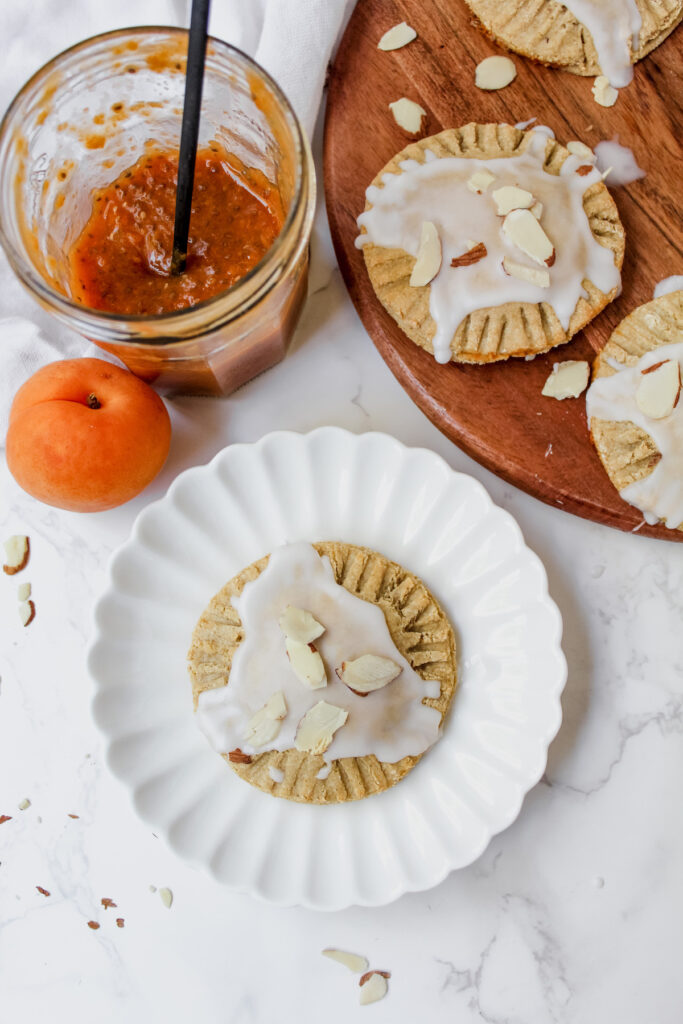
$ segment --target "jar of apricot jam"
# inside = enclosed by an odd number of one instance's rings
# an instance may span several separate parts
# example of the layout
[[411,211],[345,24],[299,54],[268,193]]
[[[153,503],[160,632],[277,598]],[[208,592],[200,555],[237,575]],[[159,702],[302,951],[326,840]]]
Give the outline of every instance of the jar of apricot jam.
[[168,277],[177,158],[184,91],[187,32],[170,28],[134,28],[94,37],[57,56],[23,87],[0,124],[0,241],[15,272],[37,301],[59,320],[120,358],[134,373],[167,393],[226,394],[279,361],[287,351],[306,293],[309,242],[315,202],[315,181],[309,146],[289,102],[266,72],[239,50],[210,38],[207,53],[187,271],[181,278]]

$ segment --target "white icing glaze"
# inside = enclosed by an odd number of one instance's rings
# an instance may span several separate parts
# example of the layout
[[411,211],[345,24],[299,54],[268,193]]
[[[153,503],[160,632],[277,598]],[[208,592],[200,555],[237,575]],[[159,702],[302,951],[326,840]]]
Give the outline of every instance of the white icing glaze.
[[284,772],[280,769],[272,765],[268,765],[268,773],[271,779],[275,783],[281,783],[284,779]]
[[616,422],[631,421],[643,430],[651,437],[662,456],[652,472],[646,477],[629,485],[620,491],[622,497],[641,511],[646,521],[652,524],[662,519],[669,528],[677,528],[683,521],[683,400],[668,417],[658,420],[652,419],[641,412],[634,398],[641,379],[641,371],[665,359],[676,359],[683,368],[683,340],[648,352],[632,367],[621,367],[614,375],[595,379],[588,390],[586,398],[587,416]]
[[608,186],[617,186],[627,184],[645,177],[646,172],[639,167],[631,150],[618,142],[618,137],[612,140],[602,141],[595,146],[596,165],[601,172],[610,171],[606,179]]
[[672,293],[679,290],[683,290],[683,275],[674,275],[666,278],[656,284],[653,295],[654,298],[658,298],[664,295]]
[[631,61],[631,52],[638,49],[642,19],[634,0],[563,0],[564,5],[589,31],[593,40],[602,72],[614,87],[623,87],[632,80],[633,72]]
[[[347,723],[336,733],[324,756],[326,761],[374,753],[382,761],[393,763],[408,755],[420,754],[435,742],[439,735],[440,713],[422,703],[422,697],[434,695],[434,683],[424,682],[393,644],[382,609],[355,596],[337,583],[328,558],[321,558],[310,544],[302,542],[274,549],[265,570],[255,580],[246,584],[241,595],[233,601],[244,627],[244,638],[234,654],[228,685],[201,693],[197,708],[197,722],[213,747],[223,754],[239,747],[246,753],[292,749],[298,722],[320,699],[349,711]],[[328,670],[328,686],[314,691],[302,684],[289,666],[279,620],[287,604],[309,611],[326,629],[315,642]],[[342,661],[370,653],[389,658],[402,667],[402,673],[385,687],[361,698],[339,680],[334,670]],[[244,741],[248,721],[276,690],[283,690],[288,710],[277,738],[257,750]]]
[[[499,306],[507,302],[550,303],[566,330],[579,298],[586,295],[582,283],[585,277],[605,293],[621,284],[613,253],[594,238],[581,200],[586,189],[601,179],[596,168],[583,177],[574,173],[582,163],[578,157],[569,155],[557,176],[543,170],[546,136],[535,129],[524,154],[485,160],[458,157],[438,158],[428,149],[423,165],[414,160],[401,161],[401,174],[384,174],[381,187],[371,185],[365,193],[372,208],[359,215],[358,225],[366,231],[356,239],[356,246],[372,243],[379,246],[400,248],[415,257],[418,251],[422,222],[433,221],[441,239],[443,258],[441,270],[430,284],[430,311],[437,328],[432,341],[436,362],[449,362],[452,336],[463,319],[477,309]],[[556,259],[550,270],[550,287],[546,288],[508,276],[501,265],[504,256],[533,265],[501,231],[502,222],[491,196],[492,189],[514,184],[529,190],[543,205],[541,225],[555,247]],[[467,239],[485,243],[488,255],[474,265],[451,268],[451,259],[468,250]],[[474,172],[485,169],[496,175],[496,181],[486,193],[472,194],[466,183]]]

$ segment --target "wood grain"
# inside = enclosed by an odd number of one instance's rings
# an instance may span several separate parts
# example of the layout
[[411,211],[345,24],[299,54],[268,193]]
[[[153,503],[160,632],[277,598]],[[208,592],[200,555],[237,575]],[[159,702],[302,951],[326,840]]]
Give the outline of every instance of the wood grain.
[[[324,149],[324,171],[328,216],[339,265],[354,304],[381,355],[411,397],[443,433],[488,469],[543,501],[583,517],[641,535],[682,542],[683,533],[643,524],[641,514],[618,497],[589,440],[583,400],[560,402],[540,396],[543,383],[557,359],[589,359],[602,348],[615,326],[635,307],[651,299],[655,282],[683,270],[680,189],[682,107],[680,37],[675,34],[636,67],[634,81],[620,93],[616,106],[607,110],[596,105],[591,94],[592,79],[544,67],[514,55],[518,79],[503,91],[484,94],[473,85],[476,63],[500,49],[484,36],[461,0],[361,0],[353,13],[330,74]],[[374,295],[360,251],[355,248],[356,218],[363,208],[365,188],[384,164],[413,138],[395,124],[387,105],[403,95],[418,102],[427,110],[422,136],[474,121],[516,123],[534,117],[551,127],[559,140],[580,139],[590,145],[618,136],[621,143],[630,147],[647,176],[644,180],[612,190],[627,236],[622,295],[569,343],[529,362],[514,360],[487,366],[440,365],[404,335]],[[403,49],[388,53],[376,50],[377,41],[388,28],[404,19],[418,31],[418,39]]]

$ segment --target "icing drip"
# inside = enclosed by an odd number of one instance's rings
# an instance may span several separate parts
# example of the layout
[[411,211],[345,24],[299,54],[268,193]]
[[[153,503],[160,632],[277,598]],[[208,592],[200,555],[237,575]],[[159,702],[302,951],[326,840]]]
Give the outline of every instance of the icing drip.
[[[459,324],[475,310],[498,306],[509,302],[550,303],[565,331],[580,297],[586,295],[582,282],[586,277],[605,294],[620,286],[620,277],[612,251],[594,239],[581,200],[586,189],[601,179],[596,168],[583,177],[574,173],[584,161],[570,154],[557,176],[543,170],[547,138],[535,130],[524,153],[514,156],[482,160],[458,157],[438,158],[428,149],[423,165],[412,159],[400,163],[402,174],[384,174],[382,187],[370,186],[365,193],[372,208],[359,215],[358,225],[366,231],[355,240],[358,247],[369,243],[388,248],[399,248],[416,257],[423,221],[435,223],[443,250],[442,268],[430,285],[430,312],[437,328],[432,341],[436,362],[449,362],[451,340]],[[502,219],[497,214],[491,191],[513,183],[530,192],[544,205],[540,223],[555,248],[556,259],[550,270],[550,286],[546,288],[508,276],[501,265],[504,257],[535,266],[502,232]],[[469,248],[468,240],[485,243],[488,255],[474,265],[452,268],[450,262]],[[485,169],[495,176],[495,181],[485,193],[474,194],[466,185],[473,173]]]
[[602,72],[609,80],[611,85],[618,88],[625,86],[632,80],[633,73],[631,54],[639,48],[639,35],[642,25],[642,19],[634,0],[563,0],[563,4],[590,31]]
[[683,290],[683,276],[679,275],[675,275],[662,280],[655,286],[653,298],[658,298],[664,295],[672,293],[679,290]]
[[639,167],[631,150],[621,145],[616,137],[615,139],[598,143],[595,148],[596,165],[601,172],[609,171],[607,178],[607,185],[612,186],[625,185],[645,177],[645,172]]
[[615,422],[631,421],[651,437],[662,457],[648,476],[629,485],[620,491],[622,497],[641,511],[646,521],[652,525],[662,519],[670,529],[683,524],[683,401],[680,401],[672,413],[664,419],[654,420],[642,413],[635,401],[635,393],[642,378],[641,371],[665,359],[676,359],[683,368],[683,341],[659,347],[647,353],[632,367],[620,367],[618,372],[608,377],[597,378],[591,385],[586,396],[587,416]]
[[[374,754],[382,761],[393,763],[408,755],[419,755],[439,738],[440,713],[422,703],[422,697],[434,694],[433,683],[423,681],[394,646],[382,609],[353,595],[336,582],[329,559],[320,557],[311,545],[302,541],[273,550],[266,568],[258,578],[246,584],[240,596],[232,600],[244,627],[244,638],[234,654],[228,685],[200,693],[197,709],[197,722],[213,747],[223,754],[238,747],[247,754],[292,748],[298,724],[306,712],[321,700],[349,711],[346,723],[338,730],[324,755],[325,761]],[[278,622],[288,604],[309,611],[326,630],[315,642],[327,668],[328,686],[312,691],[295,676],[285,652],[285,641]],[[358,696],[339,680],[334,670],[343,662],[370,653],[387,657],[403,668],[399,676],[384,687],[364,697]],[[288,710],[278,734],[272,741],[256,749],[245,740],[248,721],[275,691],[282,689]]]

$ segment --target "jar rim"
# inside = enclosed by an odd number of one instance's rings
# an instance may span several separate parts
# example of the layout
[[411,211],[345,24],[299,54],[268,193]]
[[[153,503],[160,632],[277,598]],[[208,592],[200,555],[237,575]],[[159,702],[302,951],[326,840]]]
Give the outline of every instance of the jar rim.
[[[278,84],[263,67],[241,49],[213,36],[208,36],[207,46],[214,46],[218,54],[236,56],[246,69],[256,73],[277,100],[291,129],[297,159],[295,187],[291,204],[280,233],[258,263],[245,275],[226,289],[192,306],[159,314],[122,314],[93,308],[76,302],[50,285],[21,253],[7,233],[0,216],[0,242],[14,271],[31,293],[63,315],[85,322],[93,332],[97,325],[115,330],[128,325],[134,329],[153,326],[162,331],[167,325],[170,334],[166,337],[116,332],[118,343],[173,344],[192,335],[191,322],[211,311],[219,318],[234,311],[252,298],[254,292],[262,290],[264,274],[276,261],[289,237],[302,205],[306,200],[306,173],[311,163],[309,145],[293,106]],[[159,34],[188,37],[188,30],[177,26],[145,25],[114,30],[89,37],[65,49],[43,65],[26,81],[13,98],[0,122],[0,151],[5,143],[17,110],[23,101],[57,70],[62,69],[64,61],[73,59],[94,46],[126,38]],[[190,327],[189,333],[182,330],[183,325]]]

